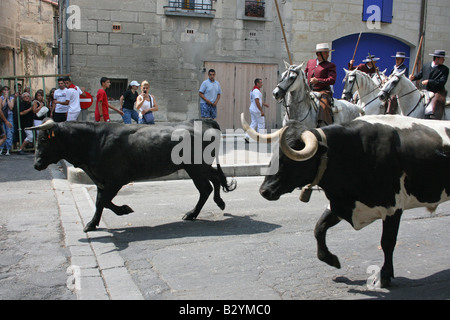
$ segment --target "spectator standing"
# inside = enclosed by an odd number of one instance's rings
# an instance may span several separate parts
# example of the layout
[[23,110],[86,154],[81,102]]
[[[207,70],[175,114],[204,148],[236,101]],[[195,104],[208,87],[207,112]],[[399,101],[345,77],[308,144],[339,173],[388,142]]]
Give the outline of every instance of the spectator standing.
[[55,122],[62,122],[66,121],[67,118],[68,106],[67,104],[61,104],[62,101],[64,103],[67,99],[67,90],[65,86],[65,83],[63,78],[59,78],[58,80],[58,84],[59,88],[54,92],[54,103],[53,118]]
[[153,111],[158,111],[158,106],[153,95],[150,95],[149,90],[149,82],[145,79],[141,84],[142,92],[137,98],[136,109],[140,111],[139,118],[139,124],[154,124],[154,120]]
[[44,91],[41,89],[35,92],[35,99],[32,104],[33,110],[33,126],[37,126],[41,124],[42,124],[43,119],[47,116],[47,112],[41,115],[40,113],[42,113],[41,110],[45,111],[44,108],[47,109],[45,105],[44,96]]
[[[256,131],[261,133],[265,128],[265,120],[264,107],[269,107],[268,104],[262,102],[262,95],[261,88],[263,87],[263,83],[262,79],[258,78],[254,82],[254,86],[250,94],[250,105],[249,109],[251,117],[251,122],[250,127]],[[246,133],[245,142],[249,143],[249,137]]]
[[132,119],[138,123],[139,121],[139,116],[138,112],[134,108],[137,100],[138,94],[137,90],[139,87],[139,83],[136,81],[132,81],[127,91],[126,90],[120,98],[120,103],[121,109],[124,114],[122,117],[125,124],[132,124]]
[[23,154],[23,150],[29,145],[27,144],[33,143],[33,131],[24,129],[33,126],[33,108],[31,102],[31,98],[30,93],[26,92],[22,95],[22,99],[19,106],[20,122],[20,126],[24,131],[26,135],[18,152],[19,154]]
[[109,79],[107,77],[103,77],[99,80],[102,87],[98,91],[96,97],[95,122],[110,122],[109,113],[109,108],[111,108],[122,116],[123,116],[123,112],[119,110],[113,106],[108,104],[108,98],[105,90],[110,87],[111,84]]
[[20,97],[22,93],[22,85],[21,83],[17,83],[14,89],[15,90],[14,97],[15,98],[20,98]]
[[222,92],[221,87],[219,82],[215,80],[216,73],[214,69],[210,69],[208,72],[208,77],[201,85],[199,91],[200,101],[201,117],[204,118],[216,119],[217,115],[217,105],[220,99]]
[[54,99],[54,93],[56,90],[56,88],[52,88],[50,91],[49,95],[47,95],[47,106],[49,109],[49,115],[52,119],[53,117],[53,113],[55,108]]
[[81,111],[80,102],[80,97],[82,97],[86,94],[84,94],[85,88],[80,88],[72,83],[70,77],[66,77],[64,80],[67,91],[68,108],[67,119],[66,121],[76,121]]
[[3,140],[0,136],[0,155],[2,154],[4,149],[6,149],[6,155],[10,155],[10,150],[12,147],[13,141],[14,125],[13,127],[14,120],[13,122],[14,117],[13,113],[14,105],[14,95],[10,95],[10,90],[8,86],[4,86],[1,91],[0,103],[1,107],[0,113],[1,113],[0,118],[1,117],[0,122],[0,134],[2,130],[5,135]]

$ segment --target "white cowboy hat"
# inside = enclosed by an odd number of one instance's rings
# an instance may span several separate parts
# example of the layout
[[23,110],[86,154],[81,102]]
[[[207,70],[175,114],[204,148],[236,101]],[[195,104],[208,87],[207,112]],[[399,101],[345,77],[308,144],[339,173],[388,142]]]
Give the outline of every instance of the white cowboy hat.
[[129,84],[132,86],[138,86],[139,88],[140,84],[136,81],[133,81]]
[[332,52],[336,50],[331,50],[328,43],[318,43],[317,45],[316,43],[316,48],[315,52]]
[[431,56],[444,58],[447,57],[449,57],[445,55],[445,51],[443,50],[435,50],[433,54],[428,54]]
[[390,56],[396,58],[400,58],[409,59],[409,57],[406,57],[406,56],[405,52],[396,52],[396,55],[394,56]]

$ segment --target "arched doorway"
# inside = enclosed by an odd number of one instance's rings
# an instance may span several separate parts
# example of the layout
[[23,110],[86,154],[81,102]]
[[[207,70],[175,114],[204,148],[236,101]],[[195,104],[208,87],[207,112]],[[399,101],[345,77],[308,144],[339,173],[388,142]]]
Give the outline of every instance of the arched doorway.
[[[410,47],[401,41],[385,35],[370,33],[362,33],[361,37],[355,57],[355,65],[360,64],[365,59],[369,52],[373,55],[381,59],[377,61],[377,65],[381,71],[387,69],[386,74],[389,74],[395,64],[395,59],[390,56],[394,56],[397,51],[405,52],[408,58],[410,55]],[[343,80],[345,76],[344,68],[348,69],[348,64],[351,59],[352,58],[359,34],[359,33],[342,37],[332,42],[332,47],[335,51],[333,52],[331,61],[336,64],[337,70],[337,80],[334,86],[334,97],[340,99],[343,88]],[[406,59],[406,65],[409,66],[409,59]]]

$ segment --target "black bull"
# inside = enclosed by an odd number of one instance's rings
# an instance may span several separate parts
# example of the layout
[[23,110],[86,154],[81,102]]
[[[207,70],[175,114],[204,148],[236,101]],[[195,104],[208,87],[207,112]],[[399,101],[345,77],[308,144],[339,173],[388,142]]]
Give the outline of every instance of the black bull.
[[[34,167],[38,170],[44,170],[49,164],[56,163],[63,159],[84,170],[97,186],[96,210],[93,218],[84,228],[85,232],[95,230],[99,223],[104,208],[108,208],[118,215],[125,215],[134,211],[127,205],[117,206],[111,202],[123,185],[133,181],[155,178],[170,174],[180,169],[184,169],[193,181],[200,194],[200,198],[194,209],[185,214],[183,220],[195,220],[214,188],[214,201],[223,210],[226,206],[220,195],[220,186],[226,192],[234,190],[236,186],[234,179],[229,185],[218,163],[216,169],[211,166],[213,160],[218,149],[210,146],[218,146],[220,137],[220,129],[217,123],[211,120],[199,120],[159,126],[139,125],[127,125],[112,123],[81,123],[74,122],[56,123],[51,120],[46,120],[42,125],[30,129],[39,130]],[[208,153],[211,161],[205,162],[203,152]],[[203,139],[208,135],[210,141],[202,141],[207,139]]]
[[282,194],[292,192],[295,188],[318,184],[325,192],[330,204],[317,223],[315,230],[318,248],[318,258],[332,266],[340,268],[339,259],[329,251],[326,245],[326,231],[343,219],[348,221],[357,231],[377,219],[383,219],[383,229],[381,243],[385,258],[381,271],[381,287],[388,286],[394,274],[393,255],[401,216],[404,210],[419,207],[426,207],[433,212],[439,203],[449,200],[450,190],[450,127],[447,121],[421,120],[398,116],[368,116],[353,121],[343,126],[336,125],[307,131],[298,121],[291,121],[280,132],[279,170],[276,174],[266,177],[260,188],[261,195],[269,200],[277,200]]

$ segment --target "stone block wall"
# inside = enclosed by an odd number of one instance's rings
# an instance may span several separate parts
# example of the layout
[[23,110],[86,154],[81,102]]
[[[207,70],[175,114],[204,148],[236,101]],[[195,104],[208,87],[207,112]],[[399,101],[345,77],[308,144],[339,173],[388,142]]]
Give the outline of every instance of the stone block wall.
[[[198,88],[205,78],[204,61],[210,61],[278,64],[280,72],[284,70],[283,60],[288,60],[274,1],[266,0],[266,15],[263,19],[244,17],[244,0],[211,0],[214,11],[209,15],[194,14],[190,12],[174,15],[167,11],[168,0],[137,0],[133,1],[87,0],[71,0],[69,4],[79,6],[81,10],[81,29],[70,31],[70,71],[76,83],[87,88],[94,96],[100,86],[99,79],[103,76],[141,81],[147,79],[150,83],[151,92],[157,99],[160,109],[155,115],[157,121],[182,120],[199,117]],[[294,63],[299,64],[306,60],[314,57],[313,51],[317,42],[331,42],[350,34],[362,32],[371,32],[383,34],[399,39],[411,46],[411,56],[414,57],[419,39],[419,27],[421,0],[394,0],[392,23],[382,23],[378,29],[370,29],[366,22],[362,20],[363,0],[339,0],[335,1],[315,0],[278,0],[287,38]],[[443,49],[450,53],[450,2],[446,0],[428,0],[427,27],[427,36],[424,49],[426,55],[436,49]],[[120,25],[120,32],[113,31],[113,25]]]

